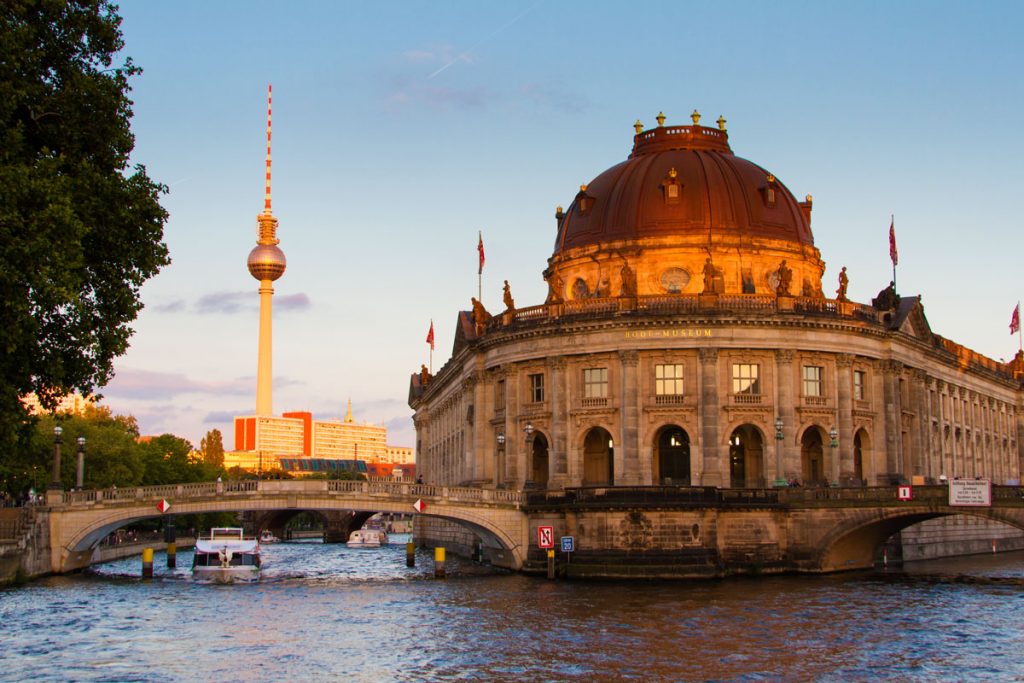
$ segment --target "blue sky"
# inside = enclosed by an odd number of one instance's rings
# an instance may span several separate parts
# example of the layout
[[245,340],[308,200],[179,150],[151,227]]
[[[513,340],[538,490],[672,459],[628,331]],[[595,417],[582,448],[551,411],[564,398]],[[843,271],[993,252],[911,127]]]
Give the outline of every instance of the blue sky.
[[897,276],[900,294],[921,294],[933,330],[995,359],[1013,357],[1019,342],[1008,331],[1009,316],[1020,297],[1020,161],[1024,156],[1021,27],[1024,4],[1015,2],[681,2],[654,4],[554,2],[156,2],[128,0],[120,4],[127,53],[145,72],[133,80],[135,154],[153,178],[168,185],[166,239],[174,262],[146,285],[131,350],[116,362],[117,377],[103,392],[112,409],[137,416],[143,433],[171,432],[197,442],[210,429],[219,427],[232,447],[231,417],[254,411],[258,285],[245,270],[263,200],[266,86],[273,83],[273,205],[289,270],[275,285],[274,411],[311,410],[320,418],[342,417],[350,397],[357,420],[387,424],[391,444],[413,446],[414,433],[406,401],[409,375],[429,360],[425,337],[431,318],[436,330],[435,370],[450,356],[455,316],[477,292],[476,234],[482,230],[486,249],[483,303],[499,309],[502,281],[508,278],[518,306],[541,304],[546,290],[541,274],[553,247],[556,205],[568,206],[579,186],[628,156],[636,118],[650,126],[661,109],[671,124],[686,124],[695,108],[710,122],[724,114],[734,152],[769,169],[798,197],[814,195],[814,238],[827,264],[825,291],[832,292],[839,268],[848,266],[850,298],[867,303],[892,278],[886,233],[894,213],[900,260]]

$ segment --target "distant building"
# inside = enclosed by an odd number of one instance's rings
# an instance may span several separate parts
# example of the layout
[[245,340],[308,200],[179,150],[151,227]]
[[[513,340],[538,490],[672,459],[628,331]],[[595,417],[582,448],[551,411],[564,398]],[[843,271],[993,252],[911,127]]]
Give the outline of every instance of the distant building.
[[[87,406],[95,404],[95,398],[90,396],[86,398],[76,391],[61,398],[52,413],[64,413],[76,415],[81,415]],[[50,412],[44,409],[35,393],[31,393],[26,395],[22,398],[22,402],[27,407],[29,414],[46,414]]]

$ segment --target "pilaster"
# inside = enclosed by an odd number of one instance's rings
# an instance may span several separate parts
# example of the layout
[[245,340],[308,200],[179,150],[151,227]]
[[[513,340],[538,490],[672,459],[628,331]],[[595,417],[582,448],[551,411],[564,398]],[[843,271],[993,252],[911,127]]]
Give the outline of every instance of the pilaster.
[[701,398],[698,417],[701,427],[701,453],[700,464],[693,480],[698,485],[721,486],[727,475],[723,471],[721,454],[722,446],[719,442],[719,416],[721,409],[718,388],[718,365],[719,349],[705,347],[698,350],[700,366]]
[[615,465],[616,485],[642,485],[639,453],[640,449],[639,432],[640,401],[638,376],[639,354],[636,350],[624,350],[619,352],[621,374],[620,409],[622,417],[620,441],[622,445],[621,468]]
[[854,478],[854,453],[852,369],[854,357],[849,354],[839,354],[836,359],[837,375],[838,445],[838,461],[832,464],[831,481],[838,482],[842,485],[848,485]]
[[775,404],[778,416],[783,420],[782,458],[783,462],[783,472],[778,478],[789,480],[801,478],[801,465],[799,448],[795,441],[795,435],[799,426],[796,420],[794,407],[798,404],[798,398],[794,389],[792,364],[795,356],[794,351],[787,349],[779,349],[775,353],[776,390],[777,394]]

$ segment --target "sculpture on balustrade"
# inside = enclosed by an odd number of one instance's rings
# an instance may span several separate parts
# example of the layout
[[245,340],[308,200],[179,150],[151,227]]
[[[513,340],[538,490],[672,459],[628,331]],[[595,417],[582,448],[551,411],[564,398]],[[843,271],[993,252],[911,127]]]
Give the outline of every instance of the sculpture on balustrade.
[[839,286],[836,292],[838,301],[844,302],[848,300],[846,295],[848,284],[848,277],[846,273],[846,267],[843,265],[838,277]]
[[474,297],[471,297],[472,305],[473,317],[476,334],[481,335],[485,331],[487,324],[490,320],[491,316],[486,310],[481,302]]
[[422,364],[420,372],[420,384],[423,388],[428,384],[431,376],[426,365]]
[[721,277],[721,271],[715,267],[710,256],[706,260],[703,269],[703,282],[704,284],[703,293],[707,294],[718,293],[718,288],[715,283]]
[[620,272],[621,278],[621,286],[620,297],[635,297],[637,294],[637,280],[635,272],[626,260]]
[[563,302],[564,281],[557,273],[549,271],[544,271],[544,278],[548,283],[549,289],[545,304],[559,304]]
[[791,296],[790,290],[792,278],[792,271],[786,264],[785,258],[780,264],[778,271],[778,283],[776,291],[777,296]]
[[900,296],[896,293],[894,281],[890,281],[889,286],[879,292],[878,296],[872,299],[872,306],[877,310],[883,311],[892,310],[898,307],[900,300]]
[[508,280],[504,280],[503,299],[507,312],[515,312],[515,307],[514,300],[511,294],[510,287]]

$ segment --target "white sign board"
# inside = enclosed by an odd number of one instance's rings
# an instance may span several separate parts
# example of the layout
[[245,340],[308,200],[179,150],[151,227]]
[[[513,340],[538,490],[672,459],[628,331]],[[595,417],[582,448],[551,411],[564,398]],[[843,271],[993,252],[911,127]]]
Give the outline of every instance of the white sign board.
[[553,534],[553,526],[539,526],[537,530],[538,532],[538,547],[542,549],[550,549],[554,547]]
[[991,481],[987,479],[954,479],[949,482],[949,506],[972,506],[991,507]]

